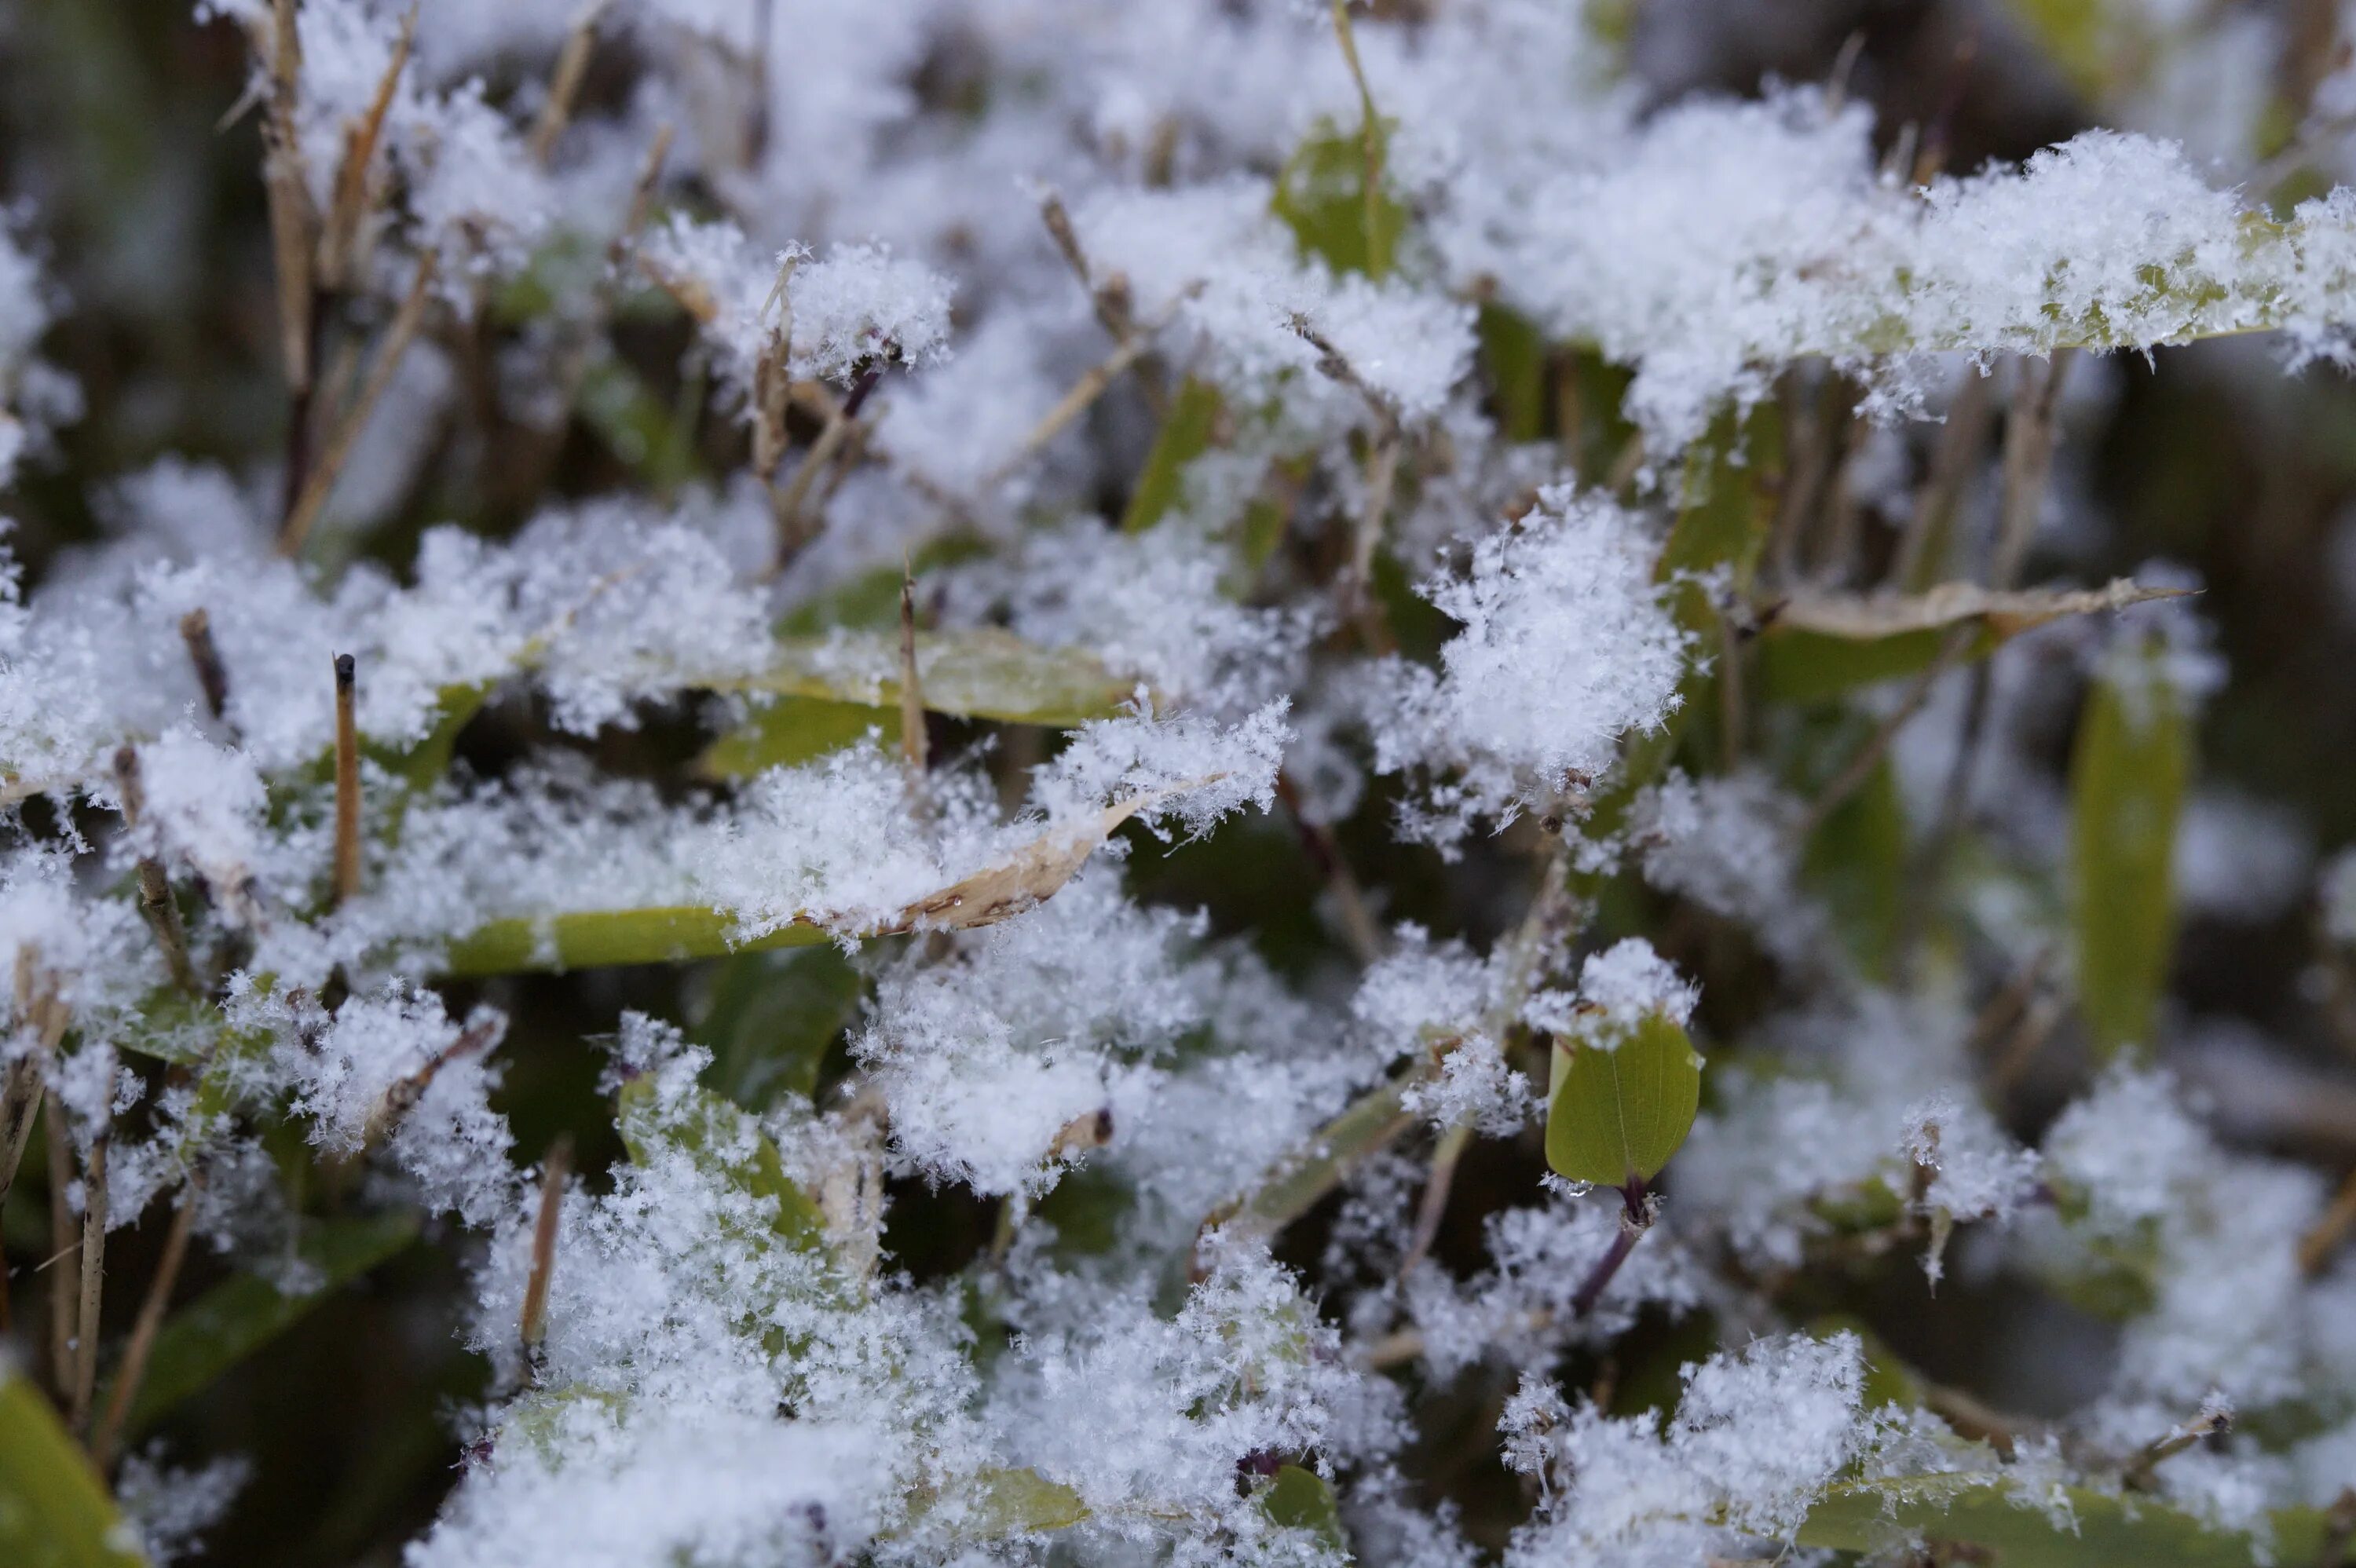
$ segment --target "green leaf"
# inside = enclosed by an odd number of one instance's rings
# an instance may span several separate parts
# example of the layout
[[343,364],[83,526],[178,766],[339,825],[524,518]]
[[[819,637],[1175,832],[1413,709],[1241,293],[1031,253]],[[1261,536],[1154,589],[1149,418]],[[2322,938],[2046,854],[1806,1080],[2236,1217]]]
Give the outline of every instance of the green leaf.
[[1546,1145],[1548,1166],[1568,1179],[1613,1187],[1656,1176],[1687,1136],[1698,1108],[1701,1060],[1680,1026],[1661,1013],[1644,1017],[1611,1049],[1590,1042],[1555,1042]]
[[1323,1126],[1308,1144],[1278,1166],[1259,1186],[1219,1219],[1218,1228],[1226,1233],[1255,1237],[1274,1236],[1315,1205],[1359,1165],[1403,1134],[1417,1119],[1402,1104],[1406,1090],[1425,1076],[1420,1067],[1370,1089]]
[[[839,626],[873,630],[896,627],[904,573],[898,566],[883,566],[859,575],[789,613],[776,628],[783,635],[811,636]],[[988,553],[988,546],[969,533],[951,532],[930,540],[916,550],[907,566],[921,580],[927,571],[965,561]]]
[[717,964],[710,978],[707,1008],[690,1037],[713,1052],[709,1080],[734,1103],[756,1110],[766,1106],[783,1093],[814,1095],[822,1062],[830,1045],[856,1016],[862,978],[838,948],[829,945],[734,955]]
[[[1932,1475],[1841,1483],[1829,1488],[1812,1509],[1796,1539],[1804,1546],[1870,1552],[1914,1537],[1965,1544],[1994,1552],[2001,1568],[2253,1568],[2262,1560],[2250,1538],[2211,1530],[2153,1497],[2120,1499],[2073,1487],[2064,1489],[2075,1529],[2056,1523],[2044,1510],[1983,1475]],[[2283,1563],[2313,1563],[2321,1552],[2324,1527],[2319,1512],[2295,1509],[2274,1515],[2275,1542],[2268,1561]]]
[[31,1381],[0,1367],[0,1561],[12,1568],[141,1568],[145,1560],[84,1452],[62,1429],[51,1408]]
[[798,765],[863,741],[873,731],[882,744],[896,747],[901,736],[901,715],[897,706],[881,707],[820,699],[784,697],[755,709],[749,720],[716,740],[697,760],[696,768],[707,777],[747,777],[772,767]]
[[1892,765],[1885,756],[1869,773],[1865,783],[1825,819],[1806,846],[1803,869],[1809,887],[1826,904],[1840,934],[1868,976],[1886,976],[1893,955],[1892,945],[1901,915],[1907,852],[1906,821]]
[[[647,1166],[665,1146],[683,1151],[704,1173],[773,1207],[764,1232],[744,1232],[740,1238],[756,1242],[771,1236],[799,1251],[819,1252],[825,1247],[825,1222],[818,1204],[787,1175],[779,1151],[750,1115],[716,1093],[697,1086],[666,1103],[650,1076],[626,1083],[617,1099],[617,1126],[633,1162]],[[733,1221],[723,1220],[723,1228],[737,1230]]]
[[404,749],[364,742],[362,752],[398,776],[413,790],[427,790],[448,772],[456,736],[480,710],[494,687],[492,682],[448,685],[438,689],[432,723],[424,738]]
[[2114,46],[2126,46],[2119,52],[2132,58],[2149,41],[2118,35],[2106,0],[2009,0],[2007,8],[2081,93],[2094,101],[2107,97],[2119,66],[2113,55]]
[[[1406,209],[1383,189],[1370,206],[1365,197],[1366,149],[1362,129],[1355,125],[1344,129],[1324,119],[1294,153],[1280,174],[1271,205],[1274,214],[1291,229],[1302,252],[1320,257],[1336,271],[1381,275],[1387,272],[1406,222]],[[1376,149],[1377,169],[1387,165],[1388,125],[1377,123]]]
[[1159,521],[1180,498],[1183,467],[1210,447],[1223,405],[1218,389],[1210,383],[1189,376],[1179,386],[1138,479],[1121,523],[1124,533],[1141,533]]
[[[1031,644],[1001,628],[985,627],[917,635],[916,654],[924,705],[931,711],[959,717],[1065,727],[1110,716],[1134,694],[1136,680],[1111,673],[1091,651],[1075,647],[1048,648]],[[827,637],[780,638],[768,670],[740,680],[714,684],[714,689],[760,692],[881,708],[898,707],[902,651],[897,632],[862,634],[844,631]]]
[[442,973],[456,977],[632,965],[671,963],[830,942],[831,934],[813,923],[796,923],[744,942],[731,942],[737,917],[724,911],[683,905],[626,910],[585,912],[495,920],[450,944]]
[[1537,327],[1524,315],[1494,303],[1481,305],[1477,320],[1480,357],[1494,395],[1502,433],[1510,441],[1526,443],[1545,438],[1546,432],[1547,347]]
[[2092,686],[2078,727],[2072,763],[2071,903],[2080,1008],[2090,1041],[2100,1055],[2153,1046],[2159,1001],[2169,975],[2176,926],[2172,854],[2191,764],[2192,732],[2179,699],[2168,682],[2163,655],[2155,648],[2121,651]]
[[1757,638],[1759,682],[1764,697],[1802,702],[1824,700],[1860,686],[1919,673],[1937,660],[1953,627],[1970,623],[1976,631],[1956,656],[1959,664],[1983,658],[2018,634],[2067,616],[2115,611],[2181,593],[2181,590],[2145,587],[2121,578],[2098,590],[1993,592],[1967,582],[1949,582],[1916,595],[1798,594],[1776,606]]
[[602,438],[608,450],[641,483],[659,495],[669,495],[694,473],[697,463],[689,428],[622,357],[605,354],[593,360],[584,371],[575,405],[580,418]]
[[[1737,590],[1747,589],[1773,520],[1773,469],[1781,461],[1781,425],[1771,405],[1762,404],[1742,421],[1731,409],[1719,412],[1706,434],[1687,454],[1680,507],[1656,566],[1656,578],[1665,584],[1722,568],[1730,571]],[[1689,633],[1715,633],[1718,614],[1705,592],[1690,581],[1677,583],[1676,596],[1679,624]]]
[[1259,1495],[1260,1506],[1269,1518],[1281,1526],[1312,1531],[1345,1557],[1349,1549],[1335,1498],[1328,1482],[1313,1471],[1298,1465],[1281,1465],[1267,1488]]
[[[258,1274],[240,1273],[208,1291],[168,1317],[158,1334],[125,1425],[134,1435],[197,1393],[305,1317],[333,1292],[406,1247],[416,1237],[420,1222],[412,1213],[394,1213],[359,1218],[305,1221],[294,1256],[316,1286],[289,1295]],[[96,1407],[108,1408],[111,1388]]]

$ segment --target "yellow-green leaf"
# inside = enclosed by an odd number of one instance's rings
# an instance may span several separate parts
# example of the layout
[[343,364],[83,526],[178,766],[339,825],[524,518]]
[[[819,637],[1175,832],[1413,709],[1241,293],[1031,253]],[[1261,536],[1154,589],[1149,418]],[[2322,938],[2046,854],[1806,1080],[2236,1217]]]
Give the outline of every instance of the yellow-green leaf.
[[730,939],[737,919],[727,912],[701,906],[682,905],[625,910],[565,912],[533,918],[515,917],[490,922],[450,944],[442,972],[458,977],[684,961],[829,942],[830,933],[812,923],[796,923],[741,943]]
[[1367,1091],[1323,1125],[1303,1148],[1289,1157],[1244,1200],[1218,1217],[1218,1228],[1225,1233],[1264,1238],[1277,1234],[1316,1204],[1358,1166],[1401,1136],[1417,1119],[1404,1105],[1405,1091],[1425,1075],[1421,1066]]
[[[1303,253],[1320,256],[1337,272],[1356,272],[1379,276],[1387,272],[1406,222],[1407,212],[1386,189],[1377,191],[1371,204],[1365,196],[1366,148],[1362,126],[1342,127],[1323,120],[1287,162],[1279,177],[1271,209],[1292,231]],[[1376,133],[1376,163],[1378,169],[1386,163],[1388,126],[1378,123]]]
[[1477,323],[1481,363],[1486,373],[1495,400],[1502,433],[1511,442],[1537,442],[1546,435],[1547,347],[1537,327],[1526,317],[1494,302],[1480,307]]
[[[983,627],[917,635],[916,656],[923,699],[928,710],[955,716],[1065,727],[1109,716],[1136,691],[1136,680],[1111,673],[1096,656],[1082,648],[1042,648],[1000,628]],[[834,701],[881,709],[898,707],[902,655],[897,633],[841,631],[830,636],[779,639],[767,671],[714,688]]]
[[[304,1221],[293,1259],[309,1287],[288,1294],[260,1274],[240,1272],[168,1317],[158,1335],[127,1419],[126,1430],[134,1434],[203,1389],[294,1324],[337,1289],[410,1244],[419,1231],[414,1214],[396,1213],[361,1218]],[[112,1390],[99,1400],[98,1409],[108,1408]]]
[[1547,1160],[1553,1170],[1569,1179],[1614,1187],[1655,1177],[1684,1140],[1697,1112],[1701,1061],[1682,1028],[1665,1015],[1653,1012],[1612,1043],[1556,1041],[1546,1139]]
[[1775,607],[1759,635],[1757,666],[1762,691],[1772,700],[1821,701],[1855,687],[1920,673],[1937,660],[1954,625],[1976,622],[1976,633],[1957,655],[1960,663],[1985,657],[2012,635],[2062,617],[2112,611],[2181,593],[2181,590],[2145,587],[2119,578],[2100,590],[1997,592],[1966,582],[1950,582],[1919,594],[1841,595],[1811,593],[1796,595]]
[[2072,1524],[2060,1523],[2043,1509],[1984,1475],[1932,1475],[1837,1483],[1817,1500],[1797,1535],[1801,1545],[1856,1552],[1871,1552],[1917,1538],[1959,1543],[1993,1552],[2003,1568],[2255,1568],[2261,1563],[2314,1563],[2322,1549],[2323,1521],[2316,1509],[2293,1509],[2275,1514],[2273,1549],[2263,1559],[2251,1538],[2211,1529],[2154,1497],[2116,1498],[2075,1487],[2062,1489]]
[[698,758],[697,769],[707,777],[744,777],[778,766],[796,766],[859,742],[873,731],[880,743],[895,747],[901,737],[901,714],[897,706],[884,707],[809,698],[782,697],[756,708],[745,721],[719,738]]
[[2149,649],[2121,651],[2092,685],[2078,727],[2072,763],[2071,913],[2080,1008],[2090,1041],[2100,1055],[2151,1047],[2171,959],[2176,919],[2172,861],[2178,824],[2191,766],[2192,736],[2180,699],[2169,683],[2163,655]]
[[1179,386],[1134,487],[1121,524],[1125,533],[1139,534],[1157,523],[1179,499],[1184,466],[1210,447],[1223,404],[1217,389],[1211,383],[1189,376]]
[[0,1366],[0,1563],[10,1568],[143,1568],[145,1559],[83,1451],[63,1430],[50,1406],[31,1381]]

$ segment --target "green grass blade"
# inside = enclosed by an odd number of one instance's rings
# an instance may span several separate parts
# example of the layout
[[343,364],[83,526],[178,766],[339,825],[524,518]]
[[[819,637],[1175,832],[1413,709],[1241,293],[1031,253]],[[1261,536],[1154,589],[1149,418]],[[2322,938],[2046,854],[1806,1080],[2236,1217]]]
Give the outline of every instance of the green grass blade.
[[82,1449],[69,1436],[33,1382],[0,1366],[0,1563],[10,1568],[143,1568],[145,1560]]
[[[407,1246],[418,1234],[419,1221],[413,1214],[399,1213],[360,1218],[305,1221],[294,1253],[316,1283],[315,1288],[288,1295],[260,1275],[243,1272],[213,1287],[167,1318],[157,1337],[125,1427],[134,1435],[205,1388],[294,1325],[333,1293]],[[111,1390],[97,1402],[103,1410],[112,1400]]]

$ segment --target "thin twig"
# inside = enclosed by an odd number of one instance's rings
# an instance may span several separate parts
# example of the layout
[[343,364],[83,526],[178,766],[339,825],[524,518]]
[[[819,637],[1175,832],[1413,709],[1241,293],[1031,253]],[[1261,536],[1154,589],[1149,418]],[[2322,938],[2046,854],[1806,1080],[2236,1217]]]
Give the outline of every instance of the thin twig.
[[2356,1169],[2351,1169],[2327,1211],[2302,1237],[2298,1246],[2298,1258],[2303,1272],[2311,1277],[2321,1274],[2336,1250],[2356,1228]]
[[[980,487],[985,491],[994,490],[1098,400],[1130,366],[1144,354],[1155,332],[1147,330],[1119,345],[1102,360],[1083,373],[1060,400],[1034,426],[1017,448],[984,476]],[[1165,323],[1157,320],[1154,331]]]
[[1804,845],[1868,778],[1887,753],[1900,730],[1919,711],[1940,678],[1951,669],[1979,634],[1977,624],[1967,621],[1951,630],[1933,662],[1915,677],[1894,709],[1887,715],[1839,773],[1814,801],[1800,826],[1796,841]]
[[282,360],[289,392],[288,461],[284,510],[290,516],[305,482],[307,459],[316,303],[313,273],[316,222],[303,156],[298,121],[301,54],[295,0],[273,0],[268,48],[272,66],[264,135],[264,174],[279,309]]
[[1917,496],[1890,573],[1890,581],[1907,592],[1918,592],[1929,587],[1942,570],[1954,521],[1965,489],[1986,446],[1994,411],[1988,378],[1969,365],[1963,371],[1964,379],[1951,401],[1926,479]]
[[198,1207],[201,1178],[193,1175],[176,1211],[155,1271],[151,1278],[133,1329],[112,1379],[110,1398],[90,1445],[94,1466],[102,1473],[109,1468],[186,1259]]
[[230,694],[228,676],[210,629],[209,613],[201,607],[189,611],[179,622],[179,629],[187,647],[208,709],[212,718],[222,721]]
[[[81,1244],[68,1198],[72,1179],[70,1144],[63,1105],[53,1090],[45,1093],[44,1106],[48,1120],[45,1134],[51,1225],[52,1264]],[[76,1284],[73,1275],[61,1269],[50,1274],[50,1344],[53,1387],[61,1403],[69,1400],[74,1382],[74,1329],[76,1311]]]
[[340,418],[316,467],[305,477],[299,496],[285,519],[276,546],[279,555],[290,558],[299,554],[313,526],[330,497],[335,484],[355,442],[392,380],[407,347],[422,323],[439,261],[435,252],[429,251],[421,255],[412,286],[381,340],[377,356],[357,397]]
[[535,123],[530,144],[532,159],[545,167],[572,115],[594,49],[596,26],[606,5],[606,0],[588,0],[571,25],[552,71],[548,96]]
[[102,1130],[94,1136],[85,1157],[83,1211],[79,1280],[79,1315],[70,1421],[74,1432],[87,1435],[91,1410],[99,1345],[108,1216],[108,1153],[112,1136]]
[[562,1203],[571,1168],[573,1147],[569,1135],[559,1135],[545,1157],[539,1209],[535,1226],[530,1270],[519,1316],[519,1337],[528,1359],[536,1363],[544,1336],[547,1307],[559,1231]]
[[355,267],[360,229],[370,203],[369,175],[399,80],[410,56],[417,16],[416,4],[412,3],[371,102],[362,115],[346,123],[343,154],[333,189],[329,211],[319,240],[317,275],[319,288],[327,291],[342,290]]
[[2021,360],[2013,401],[2007,417],[2004,469],[1997,542],[1991,564],[1990,585],[2000,590],[2014,588],[2036,529],[2046,489],[2055,442],[2055,414],[2059,393],[2069,362],[2069,351],[2062,348],[2042,363],[2028,359]]
[[460,1060],[490,1048],[498,1040],[504,1022],[494,1015],[467,1026],[452,1043],[429,1059],[423,1067],[389,1086],[363,1125],[359,1147],[365,1150],[419,1103],[441,1072]]
[[921,814],[926,799],[926,778],[928,763],[928,741],[916,649],[915,588],[911,566],[905,558],[900,599],[900,705],[902,754],[909,801]]
[[1367,273],[1378,279],[1389,269],[1389,257],[1381,226],[1381,204],[1383,193],[1383,143],[1380,119],[1362,66],[1347,9],[1348,0],[1329,0],[1335,34],[1359,96],[1362,113],[1362,197]]
[[2222,1408],[2205,1408],[2192,1419],[2145,1446],[2122,1468],[2121,1484],[2135,1490],[2149,1487],[2158,1465],[2190,1449],[2212,1434],[2231,1428],[2231,1413]]
[[41,971],[35,945],[27,942],[18,946],[14,980],[16,1014],[34,1032],[33,1048],[18,1055],[0,1080],[0,1210],[4,1210],[41,1105],[45,1089],[46,1065],[62,1037],[69,1012],[59,997],[54,977]]
[[1382,934],[1338,840],[1330,827],[1307,816],[1303,796],[1289,773],[1279,772],[1276,789],[1279,800],[1285,805],[1307,854],[1325,879],[1337,906],[1344,934],[1360,963],[1370,965],[1379,960],[1386,947]]
[[353,655],[342,654],[334,657],[335,707],[335,790],[333,867],[331,891],[332,904],[339,907],[359,893],[361,873],[360,832],[360,786],[356,721],[356,664]]
[[1428,1256],[1442,1223],[1456,1169],[1472,1140],[1474,1128],[1467,1122],[1451,1125],[1442,1136],[1435,1151],[1419,1201],[1416,1223],[1398,1273],[1403,1280]]
[[[190,960],[181,920],[164,864],[153,855],[143,855],[135,865],[142,913],[162,950],[172,982],[186,995],[200,997],[205,991]],[[122,814],[126,828],[136,832],[144,807],[144,790],[137,751],[127,743],[117,750],[114,764]]]
[[[1098,322],[1118,345],[1133,342],[1139,332],[1127,278],[1117,272],[1101,281],[1098,281],[1067,210],[1058,194],[1049,190],[1041,200],[1042,218],[1062,258],[1088,295]],[[1151,355],[1140,357],[1138,385],[1157,421],[1166,415],[1167,398]]]
[[1576,1319],[1585,1318],[1634,1248],[1654,1222],[1656,1204],[1649,1198],[1643,1179],[1633,1178],[1620,1190],[1623,1205],[1618,1230],[1611,1247],[1578,1288],[1571,1301],[1571,1316]]

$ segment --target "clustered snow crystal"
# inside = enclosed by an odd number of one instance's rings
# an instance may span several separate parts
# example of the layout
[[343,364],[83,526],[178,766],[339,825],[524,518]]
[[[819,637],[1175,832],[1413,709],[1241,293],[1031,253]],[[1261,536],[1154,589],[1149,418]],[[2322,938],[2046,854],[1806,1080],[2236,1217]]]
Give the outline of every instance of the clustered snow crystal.
[[[1412,1502],[1417,1412],[1400,1380],[1500,1376],[1499,1451],[1536,1501],[1502,1552],[1508,1568],[1781,1558],[1831,1495],[1929,1477],[2064,1515],[2183,1424],[2296,1404],[2316,1431],[2167,1455],[2136,1487],[2262,1541],[2276,1509],[2331,1504],[2356,1468],[2356,1273],[2300,1257],[2328,1197],[2310,1171],[2223,1147],[2166,1072],[2122,1062],[2026,1146],[1990,1108],[1988,1048],[1950,971],[1901,991],[1844,959],[1800,860],[1808,805],[1762,764],[1631,770],[1735,653],[1679,614],[1739,585],[1658,564],[1689,504],[1678,455],[1804,356],[1857,378],[1869,418],[1937,406],[1959,363],[2274,328],[2314,356],[2356,315],[2356,190],[2265,219],[2170,141],[2098,129],[2013,166],[1906,180],[1877,159],[1870,111],[1815,87],[1640,108],[1598,5],[1480,0],[1357,16],[1346,63],[1322,7],[1291,5],[648,0],[304,0],[289,36],[265,0],[198,0],[251,41],[256,95],[293,94],[284,160],[316,215],[368,198],[331,282],[387,318],[431,261],[433,310],[471,323],[534,290],[556,298],[485,379],[516,426],[559,432],[612,359],[608,319],[665,301],[770,472],[549,502],[501,539],[433,526],[396,570],[359,550],[468,391],[442,347],[412,345],[300,560],[273,551],[279,478],[172,456],[95,487],[105,538],[0,578],[0,789],[19,816],[0,862],[0,975],[15,976],[0,1072],[43,1084],[76,1159],[112,1161],[106,1226],[187,1202],[200,1237],[297,1295],[313,1289],[261,1124],[287,1117],[324,1160],[372,1172],[351,1201],[455,1218],[475,1290],[466,1339],[495,1369],[465,1472],[407,1568],[1038,1562],[1332,1564],[1461,1568],[1477,1556],[1453,1512]],[[676,1024],[628,1012],[605,1048],[626,1158],[596,1183],[529,1168],[499,1103],[511,989],[455,1013],[437,979],[589,962],[595,934],[648,917],[691,947],[836,944],[859,996],[839,1089],[735,1104]],[[2000,1458],[1935,1415],[1869,1399],[1874,1348],[1785,1316],[1779,1285],[1864,1232],[1946,1272],[2136,1285],[2105,1392]],[[1548,1036],[1610,1046],[1644,1017],[1739,1031],[1642,1236],[1609,1195],[1533,1190],[1436,1254],[1413,1211],[1452,1171],[1376,1151],[1534,1133]],[[1294,960],[1130,890],[1130,845],[1301,828],[1362,962]],[[1606,913],[1550,891],[1483,943],[1388,920],[1329,831],[1370,800],[1450,859],[1507,832],[1542,844],[1547,878],[1633,873]],[[1629,370],[1630,463],[1602,484],[1508,436],[1472,379],[1484,304]],[[1097,696],[930,756],[901,725],[897,623],[855,607],[906,568],[926,629],[1069,672]],[[35,212],[0,223],[0,487],[43,461],[80,394],[38,352],[68,301],[48,276]],[[2216,794],[2187,826],[2190,897],[2254,923],[2297,901],[2315,853],[2299,828]],[[661,784],[598,766],[593,743],[656,720],[786,719],[856,708],[841,744]],[[1382,114],[1383,200],[1414,225],[1384,264],[1344,265],[1290,221],[1337,146],[1358,181],[1362,88]],[[160,1446],[124,1457],[113,1490],[152,1562],[172,1561],[230,1506],[239,1460],[179,1468]],[[945,1282],[900,1271],[886,1184],[961,1188],[1001,1216],[990,1254]],[[1719,1335],[1655,1411],[1556,1381],[1643,1320]],[[1740,932],[1797,994],[1763,1020],[1707,1019],[1685,954]],[[338,889],[333,655],[354,656],[363,844],[357,887]],[[486,708],[532,718],[550,742],[484,776],[448,763],[453,735]],[[535,82],[583,28],[630,83],[563,106]],[[1271,1234],[1338,1187],[1333,1245],[1319,1270],[1278,1262]],[[1290,1467],[1340,1499],[1340,1531],[1266,1506]],[[1648,901],[1673,901],[1700,936],[1590,942]],[[2356,859],[2325,868],[2328,934],[2356,944]],[[1305,563],[1380,548],[1404,579],[1330,584]],[[1100,516],[1144,471],[1161,480],[1154,515]],[[1165,451],[1139,410],[1215,432]],[[1368,625],[1438,613],[1422,652]],[[1151,379],[1151,406],[1098,396],[1128,374]],[[927,641],[936,701],[959,670]]]

